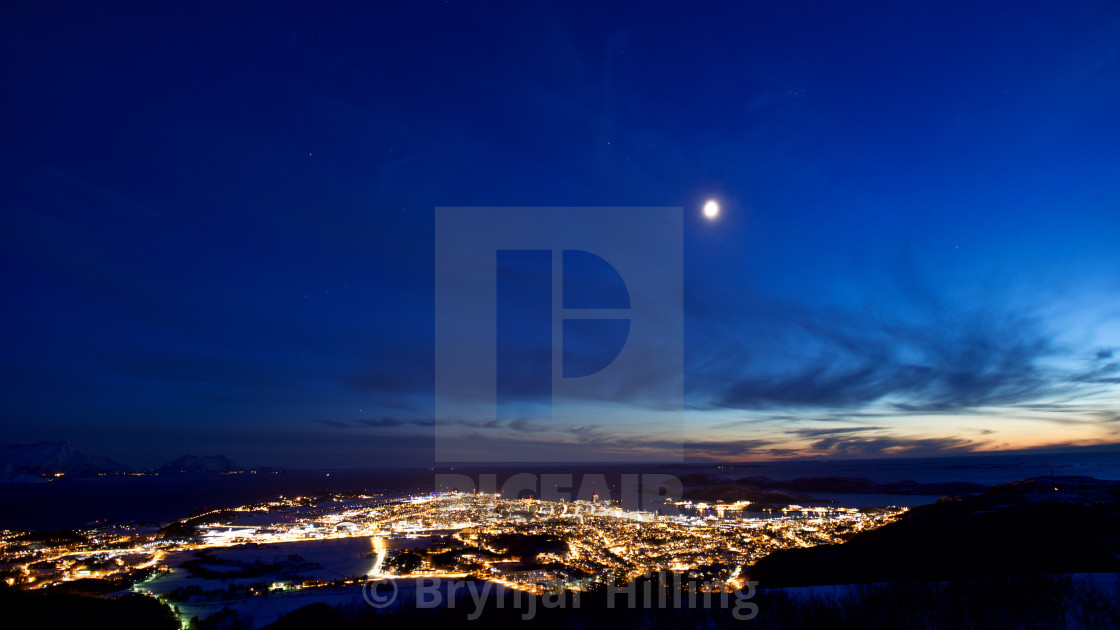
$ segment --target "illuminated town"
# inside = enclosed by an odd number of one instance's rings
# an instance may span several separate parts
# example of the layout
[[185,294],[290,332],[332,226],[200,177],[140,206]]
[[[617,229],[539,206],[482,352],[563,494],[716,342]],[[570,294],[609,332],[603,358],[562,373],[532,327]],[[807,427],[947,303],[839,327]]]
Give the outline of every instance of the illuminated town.
[[614,503],[595,501],[553,502],[525,498],[509,500],[498,495],[448,492],[400,497],[362,495],[288,498],[203,513],[166,525],[117,524],[81,531],[3,532],[0,550],[4,578],[9,586],[27,589],[73,584],[97,584],[104,595],[133,591],[154,595],[188,614],[203,615],[235,602],[343,592],[368,578],[471,577],[538,594],[557,582],[576,592],[597,583],[625,581],[650,572],[674,571],[690,577],[732,584],[745,579],[744,569],[773,550],[841,542],[856,533],[893,521],[905,508],[871,509],[790,506],[769,512],[752,512],[749,502],[704,504],[680,501],[676,517],[623,509]]

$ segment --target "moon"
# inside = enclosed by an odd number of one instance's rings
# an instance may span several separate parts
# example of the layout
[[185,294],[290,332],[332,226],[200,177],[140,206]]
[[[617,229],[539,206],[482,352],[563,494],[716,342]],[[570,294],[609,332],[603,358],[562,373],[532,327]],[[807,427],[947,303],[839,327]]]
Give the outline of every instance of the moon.
[[720,210],[719,203],[713,199],[707,201],[704,205],[702,210],[703,214],[707,219],[712,220],[718,217]]

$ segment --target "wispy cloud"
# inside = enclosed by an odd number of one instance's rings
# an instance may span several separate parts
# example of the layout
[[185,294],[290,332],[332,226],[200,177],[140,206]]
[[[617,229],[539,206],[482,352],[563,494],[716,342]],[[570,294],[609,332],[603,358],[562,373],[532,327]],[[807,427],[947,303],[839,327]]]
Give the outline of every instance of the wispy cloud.
[[340,429],[369,428],[378,429],[410,426],[429,427],[433,426],[432,418],[401,418],[384,416],[382,417],[349,419],[345,420],[333,419],[319,419],[315,422],[334,428]]
[[892,437],[870,437],[846,435],[825,438],[812,444],[813,450],[821,454],[837,456],[878,457],[888,455],[924,456],[973,451],[980,443],[969,439],[952,437],[911,439]]
[[865,427],[829,428],[809,429],[797,429],[789,432],[802,437],[815,437],[848,434],[882,430],[882,427],[865,426]]

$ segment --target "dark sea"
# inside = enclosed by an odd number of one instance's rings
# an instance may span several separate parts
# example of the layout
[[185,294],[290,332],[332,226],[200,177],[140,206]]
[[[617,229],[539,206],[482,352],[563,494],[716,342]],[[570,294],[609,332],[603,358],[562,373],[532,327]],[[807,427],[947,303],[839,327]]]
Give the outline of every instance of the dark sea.
[[1052,454],[1026,453],[990,453],[920,458],[867,459],[862,460],[840,459],[822,459],[763,462],[698,468],[699,471],[723,474],[732,477],[761,476],[779,480],[787,480],[804,477],[859,477],[884,482],[894,482],[910,480],[922,483],[966,481],[990,486],[1016,480],[1053,474],[1057,476],[1086,476],[1101,479],[1120,480],[1120,451],[1105,451]]
[[133,476],[108,476],[88,478],[64,478],[43,483],[0,484],[0,529],[36,530],[84,527],[94,522],[151,521],[170,521],[207,508],[232,507],[283,496],[290,497],[338,492],[401,493],[431,490],[433,473],[428,470],[374,470],[292,471],[250,474],[196,474]]
[[[181,518],[201,509],[237,506],[278,497],[353,492],[396,494],[431,491],[435,472],[430,469],[371,469],[367,470],[328,470],[226,475],[216,474],[64,478],[44,483],[0,484],[0,529],[45,529],[85,527],[94,522],[164,522]],[[501,479],[515,472],[573,472],[578,485],[581,474],[603,472],[611,479],[620,472],[715,473],[734,479],[748,476],[784,480],[806,477],[860,477],[882,482],[913,481],[924,483],[963,481],[991,485],[1040,476],[1084,476],[1120,481],[1120,450],[1055,454],[977,454],[949,457],[861,460],[797,460],[727,465],[637,465],[596,467],[585,463],[577,466],[504,465],[494,469]],[[872,505],[916,505],[936,500],[934,496],[876,495],[814,495],[853,507]],[[453,470],[477,479],[478,468]]]

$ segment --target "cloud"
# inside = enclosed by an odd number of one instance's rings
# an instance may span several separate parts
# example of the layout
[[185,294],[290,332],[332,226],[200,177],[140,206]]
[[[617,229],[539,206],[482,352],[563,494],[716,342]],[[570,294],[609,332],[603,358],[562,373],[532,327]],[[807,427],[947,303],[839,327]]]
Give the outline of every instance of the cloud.
[[770,441],[761,439],[742,439],[726,441],[691,441],[684,443],[686,456],[693,458],[716,459],[732,459],[756,456],[762,454],[773,455],[767,448],[774,443]]
[[[434,418],[428,417],[419,418],[386,416],[342,420],[336,419],[319,419],[315,422],[334,428],[345,429],[361,428],[376,429],[416,426],[414,427],[430,428],[435,426],[436,422]],[[493,418],[485,419],[473,419],[452,418],[439,420],[439,424],[461,426],[481,431],[507,431],[526,432],[539,431],[540,427],[528,419],[520,418],[509,420]],[[577,427],[569,427],[566,431],[576,435],[587,436],[595,433],[598,428],[592,425]]]
[[832,428],[810,429],[798,429],[789,432],[802,437],[816,437],[832,435],[857,433],[869,431],[881,430],[883,427],[866,426],[864,427]]
[[[1116,361],[1093,367],[1074,376],[1071,380],[1078,383],[1095,384],[1116,384],[1120,383],[1120,361]],[[1098,353],[1098,359],[1107,358],[1111,358],[1111,352],[1107,357],[1103,357]]]
[[945,312],[934,318],[914,315],[908,320],[900,317],[864,315],[837,309],[812,309],[794,304],[759,306],[746,326],[754,336],[727,339],[723,350],[689,373],[694,389],[689,398],[711,401],[692,405],[702,409],[782,410],[850,414],[878,403],[901,414],[944,413],[1040,403],[1080,395],[1079,385],[1115,383],[1120,376],[1120,361],[1079,372],[1053,367],[1070,353],[1047,334],[1040,320],[1026,313],[977,309],[966,312]]
[[320,419],[315,422],[334,428],[342,429],[365,428],[392,428],[406,426],[431,427],[433,423],[432,418],[398,418],[385,416],[385,417],[351,419],[350,420]]
[[811,444],[814,451],[831,456],[843,456],[874,457],[903,455],[913,457],[966,452],[974,450],[982,444],[971,440],[953,437],[933,438],[908,438],[888,437],[839,436],[826,438]]
[[611,440],[611,436],[605,432],[597,425],[582,425],[568,428],[565,432],[571,435],[580,443],[600,443]]

